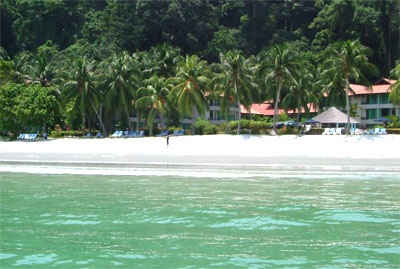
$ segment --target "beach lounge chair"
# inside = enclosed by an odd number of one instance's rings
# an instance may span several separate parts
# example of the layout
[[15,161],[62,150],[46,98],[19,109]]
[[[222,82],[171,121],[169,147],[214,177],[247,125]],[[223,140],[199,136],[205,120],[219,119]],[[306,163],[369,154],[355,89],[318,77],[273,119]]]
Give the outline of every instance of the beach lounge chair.
[[91,133],[89,131],[86,135],[86,138],[91,138]]
[[35,133],[31,134],[30,133],[28,139],[30,140],[34,140],[39,136]]
[[335,135],[341,135],[342,133],[342,129],[344,128],[336,128],[335,133]]
[[329,128],[325,128],[322,134],[323,135],[328,135],[329,133],[330,128],[329,130]]
[[100,132],[99,131],[96,135],[96,138],[101,138],[102,137],[102,133]]
[[156,135],[157,137],[166,136],[170,133],[169,132],[168,130],[165,130]]
[[123,131],[115,131],[112,135],[112,137],[121,137],[123,133]]
[[25,134],[23,133],[22,133],[16,138],[19,139],[24,139],[25,138]]
[[374,133],[372,134],[379,135],[380,133],[380,128],[375,128]]
[[387,134],[386,129],[385,128],[381,128],[380,130],[380,134]]
[[312,126],[310,125],[305,125],[305,129],[301,131],[301,134],[308,134],[306,133],[310,132]]
[[336,129],[334,128],[330,128],[328,134],[329,135],[335,135],[336,133]]
[[144,137],[144,131],[142,129],[139,134],[139,137]]
[[363,131],[357,128],[351,128],[350,130],[350,134],[353,135],[359,135],[363,134]]

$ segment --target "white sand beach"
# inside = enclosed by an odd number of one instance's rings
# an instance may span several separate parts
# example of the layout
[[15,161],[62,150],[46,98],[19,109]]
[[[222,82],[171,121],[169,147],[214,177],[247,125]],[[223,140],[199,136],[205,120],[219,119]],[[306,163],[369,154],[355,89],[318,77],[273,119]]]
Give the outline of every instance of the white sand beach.
[[0,142],[0,163],[48,163],[70,163],[74,164],[85,163],[108,165],[163,166],[173,165],[178,166],[214,166],[219,165],[223,167],[239,166],[245,169],[253,166],[284,167],[299,169],[307,169],[311,167],[330,167],[334,169],[378,169],[400,173],[400,135],[374,135],[352,136],[339,135],[333,136],[312,135],[300,136],[291,135],[277,136],[253,135],[208,135],[206,136],[171,136],[168,148],[165,137],[125,138],[102,138],[98,139],[72,138],[26,141]]

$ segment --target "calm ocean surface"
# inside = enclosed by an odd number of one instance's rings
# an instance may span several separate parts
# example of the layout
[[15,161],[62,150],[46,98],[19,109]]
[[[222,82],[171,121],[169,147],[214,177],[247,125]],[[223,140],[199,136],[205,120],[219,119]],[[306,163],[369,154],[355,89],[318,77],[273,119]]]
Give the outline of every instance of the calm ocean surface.
[[279,268],[400,268],[400,174],[355,172],[347,173],[327,171],[261,171],[245,170],[231,171],[195,169],[109,169],[77,167],[73,168],[63,167],[56,168],[29,166],[14,168],[0,166],[1,201],[0,268]]

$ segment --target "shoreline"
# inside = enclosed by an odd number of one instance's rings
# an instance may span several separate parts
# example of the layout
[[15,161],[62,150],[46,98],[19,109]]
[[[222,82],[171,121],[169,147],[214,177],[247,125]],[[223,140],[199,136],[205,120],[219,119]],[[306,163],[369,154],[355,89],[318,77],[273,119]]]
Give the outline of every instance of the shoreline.
[[35,141],[22,141],[0,142],[0,165],[17,166],[59,166],[121,168],[137,169],[141,168],[164,169],[214,169],[227,170],[231,169],[240,170],[287,170],[304,171],[309,170],[354,171],[387,172],[400,173],[399,161],[400,157],[400,136],[393,135],[369,136],[319,136],[315,135],[301,136],[290,135],[280,136],[254,135],[207,135],[203,136],[171,136],[168,148],[164,137],[126,138],[76,139],[70,138]]

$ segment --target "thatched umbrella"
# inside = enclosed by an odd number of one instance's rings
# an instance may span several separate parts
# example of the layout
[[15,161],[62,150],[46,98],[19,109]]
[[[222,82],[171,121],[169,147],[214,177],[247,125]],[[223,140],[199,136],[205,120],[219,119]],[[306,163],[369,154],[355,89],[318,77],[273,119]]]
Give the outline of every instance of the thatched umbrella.
[[[326,111],[320,114],[312,119],[321,123],[333,123],[338,124],[343,123],[347,123],[347,115],[336,108],[335,107],[331,107]],[[354,119],[355,118],[350,117],[350,123],[353,124],[359,123],[360,122]]]

